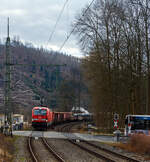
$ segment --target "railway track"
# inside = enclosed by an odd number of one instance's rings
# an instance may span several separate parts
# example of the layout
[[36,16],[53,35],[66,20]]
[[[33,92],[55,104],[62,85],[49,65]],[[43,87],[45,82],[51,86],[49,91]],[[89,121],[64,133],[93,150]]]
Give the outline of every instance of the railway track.
[[70,132],[71,129],[74,125],[81,124],[81,122],[70,122],[72,123],[68,123],[56,126],[56,131],[61,132]]
[[83,140],[83,143],[85,143],[93,147],[97,148],[106,152],[110,154],[112,154],[116,156],[121,158],[122,159],[129,161],[136,162],[140,162],[138,160],[131,158],[128,157],[118,153],[111,151],[107,149],[103,148],[102,147],[87,141]]
[[65,162],[65,158],[64,160],[55,150],[47,141],[45,138],[42,138],[42,140],[44,144],[47,148],[54,156],[59,162]]
[[[74,145],[75,145],[81,149],[89,153],[99,159],[110,162],[115,162],[115,161],[107,157],[103,156],[103,155],[89,149],[83,146],[82,146],[70,138],[69,138],[67,134],[67,139],[68,137],[67,141]],[[64,132],[65,132],[69,133],[72,127],[78,123],[72,123],[70,124],[66,124],[60,127],[59,130],[59,131]],[[65,133],[64,135],[66,136]]]
[[[134,159],[123,155],[116,152],[114,152],[105,148],[102,148],[102,147],[92,143],[93,142],[89,142],[82,139],[77,138],[77,140],[75,140],[70,138],[66,139],[71,143],[75,145],[81,149],[82,149],[95,156],[98,158],[102,159],[106,161],[113,162],[124,161],[139,162],[139,160]],[[70,132],[71,129],[73,125],[65,125],[62,127],[62,131],[65,132]]]
[[33,149],[32,143],[31,140],[32,142],[32,137],[30,135],[28,138],[28,147],[31,157],[34,162],[39,162],[38,158],[37,158],[35,153]]
[[76,142],[75,142],[72,140],[70,140],[68,139],[69,142],[75,145],[81,149],[91,154],[92,155],[97,157],[98,158],[108,162],[115,162],[115,161],[107,157],[103,156],[103,155],[96,152],[92,150],[91,150],[88,148],[81,145]]
[[[52,146],[47,142],[46,138],[42,137],[43,138],[40,138],[36,140],[36,144],[38,143],[42,143],[42,145],[43,145],[45,149],[44,151],[49,153],[47,153],[48,156],[46,157],[47,158],[46,160],[52,161],[65,162],[66,160],[61,157],[53,147],[54,146]],[[31,136],[29,137],[28,138],[28,147],[32,160],[32,161],[37,162],[43,161],[45,160],[41,157],[43,157],[45,158],[45,155],[44,153],[43,156],[40,155],[43,153],[43,148],[40,147],[40,149],[37,144],[37,146],[40,151],[38,152],[36,151],[35,144],[32,144],[35,142],[32,136]],[[50,154],[53,156],[52,158],[50,155]]]
[[[58,129],[59,127],[58,131],[60,131],[64,134],[63,135],[67,137],[66,141],[70,143],[70,145],[74,145],[82,150],[84,150],[85,154],[87,154],[86,152],[94,157],[94,158],[99,159],[98,161],[116,162],[120,161],[124,161],[124,162],[128,161],[135,162],[139,162],[138,160],[125,156],[116,152],[114,152],[105,148],[104,148],[98,144],[93,144],[92,142],[86,141],[74,135],[72,136],[69,135],[72,127],[77,124],[80,124],[78,123],[74,123],[68,124],[67,122],[67,124],[59,126]],[[37,149],[33,148],[35,147],[35,143],[34,142],[36,142],[37,145],[39,140],[42,144],[46,151],[53,156],[53,158],[49,158],[50,162],[52,160],[53,161],[65,162],[66,160],[63,158],[62,154],[60,155],[61,150],[58,154],[57,149],[60,150],[56,147],[54,147],[55,145],[49,143],[47,139],[43,137],[38,139],[38,140],[36,140],[31,137],[29,137],[28,140],[28,147],[33,161],[36,162],[43,161],[39,154],[43,154],[39,151],[38,153],[34,151]],[[69,158],[66,156],[66,157],[64,156],[65,158]],[[34,144],[34,146],[33,147],[33,142]],[[54,160],[51,159],[56,159]],[[40,149],[39,147],[38,149]]]

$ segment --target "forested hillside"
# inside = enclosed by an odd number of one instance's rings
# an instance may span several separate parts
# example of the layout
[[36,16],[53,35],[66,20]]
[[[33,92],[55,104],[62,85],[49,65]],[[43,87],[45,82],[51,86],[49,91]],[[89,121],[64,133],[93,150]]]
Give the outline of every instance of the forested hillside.
[[[11,61],[13,65],[11,69],[11,102],[12,108],[15,113],[22,113],[29,114],[33,106],[40,105],[40,100],[42,100],[44,106],[48,106],[54,110],[65,111],[70,111],[73,106],[78,106],[80,105],[88,108],[89,103],[89,97],[87,88],[82,79],[82,75],[80,65],[81,61],[77,58],[71,56],[65,55],[61,53],[52,51],[47,51],[42,48],[35,48],[30,44],[24,44],[21,42],[14,39],[11,43],[10,49],[11,57]],[[0,80],[1,96],[0,100],[1,104],[1,112],[4,108],[4,88],[5,76],[4,78],[5,70],[5,46],[1,44],[0,47]]]
[[[80,15],[76,18],[75,27],[76,25],[75,32],[79,41],[82,51],[87,55],[83,61],[83,66],[85,70],[85,76],[88,83],[92,98],[92,103],[93,109],[97,117],[96,116],[97,125],[101,127],[112,128],[113,123],[113,114],[116,113],[120,114],[120,122],[122,122],[126,114],[150,114],[150,33],[150,0],[98,0],[88,9],[85,7]],[[124,126],[124,123],[121,125]]]

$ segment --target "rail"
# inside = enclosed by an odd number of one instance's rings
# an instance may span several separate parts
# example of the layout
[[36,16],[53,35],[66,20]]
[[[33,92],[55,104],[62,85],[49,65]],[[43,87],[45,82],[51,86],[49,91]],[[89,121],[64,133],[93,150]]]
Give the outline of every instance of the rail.
[[84,140],[81,142],[83,142],[89,145],[99,149],[108,153],[116,156],[125,160],[131,161],[134,162],[138,162],[140,161],[132,158],[130,158],[128,157],[123,155],[109,150],[96,145],[90,142]]
[[[68,141],[69,142],[75,145],[81,149],[91,154],[92,155],[93,155],[98,158],[109,162],[115,162],[115,161],[102,155],[87,148],[78,144],[79,143],[74,142],[74,140],[73,140],[67,136],[69,138],[67,139]],[[61,129],[58,129],[65,132],[70,132],[71,128],[75,125],[80,123],[70,123],[72,124],[67,124],[62,126]]]
[[42,137],[42,139],[43,143],[54,156],[57,160],[61,162],[65,162],[65,160],[60,156],[58,154],[54,149],[54,148],[51,147],[53,146],[50,146],[46,139]]
[[85,147],[80,145],[80,144],[77,143],[72,140],[68,140],[69,142],[77,146],[83,150],[84,150],[93,155],[97,157],[98,158],[99,158],[108,162],[115,162],[115,161],[100,154]]
[[39,161],[35,155],[34,151],[33,150],[31,142],[32,138],[31,135],[28,139],[28,145],[29,151],[31,155],[33,161],[35,162],[39,162]]
[[[91,146],[103,151],[112,155],[118,158],[119,158],[129,161],[135,162],[139,162],[139,160],[134,159],[123,155],[112,151],[101,147],[90,142],[86,141],[81,138],[76,138],[83,142]],[[79,144],[73,140],[68,138],[68,141],[71,143],[92,154],[99,158],[101,158],[107,161],[111,161],[109,162],[113,161],[113,160],[106,157],[102,155],[87,148]],[[69,132],[71,128],[73,125],[69,124],[71,125],[66,125],[61,128],[63,129],[68,132]]]

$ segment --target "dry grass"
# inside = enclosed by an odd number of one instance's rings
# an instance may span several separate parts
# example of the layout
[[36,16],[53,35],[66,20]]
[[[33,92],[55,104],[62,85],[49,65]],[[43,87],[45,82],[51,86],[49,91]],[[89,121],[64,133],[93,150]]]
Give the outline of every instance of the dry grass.
[[149,154],[150,156],[150,136],[147,136],[143,134],[134,134],[136,135],[132,135],[129,141],[125,144],[121,143],[117,144],[114,145],[122,149],[124,149],[128,151],[144,155],[148,155]]
[[13,151],[13,138],[4,136],[3,134],[0,134],[0,161],[9,162],[11,162]]

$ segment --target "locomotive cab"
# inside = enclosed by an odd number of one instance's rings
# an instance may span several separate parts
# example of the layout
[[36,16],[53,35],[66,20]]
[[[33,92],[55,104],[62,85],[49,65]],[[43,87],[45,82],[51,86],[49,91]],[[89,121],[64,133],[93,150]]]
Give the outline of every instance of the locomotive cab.
[[32,127],[37,128],[46,128],[47,130],[47,127],[51,124],[52,120],[52,112],[50,112],[49,108],[43,107],[34,107],[32,111]]

